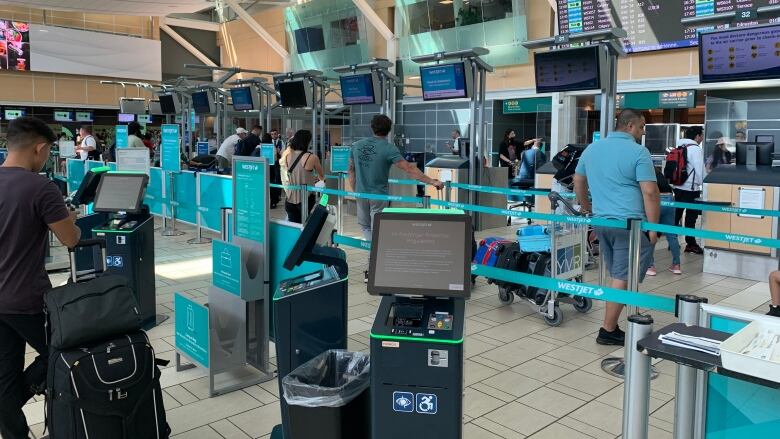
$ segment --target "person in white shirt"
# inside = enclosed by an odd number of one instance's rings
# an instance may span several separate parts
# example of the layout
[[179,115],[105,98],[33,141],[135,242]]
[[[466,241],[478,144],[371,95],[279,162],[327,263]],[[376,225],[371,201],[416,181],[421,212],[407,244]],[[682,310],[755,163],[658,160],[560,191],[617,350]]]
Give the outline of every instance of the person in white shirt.
[[[682,185],[674,186],[674,198],[676,202],[694,203],[700,197],[704,175],[704,153],[700,144],[703,139],[703,131],[701,127],[696,126],[685,129],[685,138],[678,140],[677,146],[686,148],[688,178]],[[685,215],[684,227],[694,229],[699,215],[702,214],[700,210],[677,208],[676,213],[675,224],[680,225],[684,213]],[[703,254],[703,250],[698,244],[694,236],[685,236],[686,244],[685,253]]]
[[87,126],[81,126],[79,130],[79,136],[81,140],[79,145],[76,149],[76,152],[79,156],[81,160],[87,160],[89,156],[90,152],[96,151],[97,147],[96,141],[92,133],[91,127]]
[[237,143],[248,135],[248,131],[241,127],[236,129],[236,133],[226,138],[220,146],[216,154],[219,169],[229,169],[232,165],[232,160]]
[[128,126],[128,140],[127,144],[128,148],[141,148],[145,149],[146,147],[142,139],[142,129],[141,125],[137,122],[131,122]]

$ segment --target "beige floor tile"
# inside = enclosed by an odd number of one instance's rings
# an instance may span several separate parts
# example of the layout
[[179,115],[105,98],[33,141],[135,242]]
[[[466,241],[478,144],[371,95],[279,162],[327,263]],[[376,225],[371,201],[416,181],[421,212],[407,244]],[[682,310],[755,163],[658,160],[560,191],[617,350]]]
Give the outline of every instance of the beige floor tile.
[[571,372],[568,368],[561,367],[557,365],[537,359],[532,359],[511,369],[513,371],[542,382],[548,383],[553,381]]
[[553,390],[548,387],[542,387],[519,398],[518,402],[534,408],[557,418],[563,417],[586,403],[587,402]]
[[610,379],[602,377],[580,370],[570,373],[556,380],[557,383],[595,396],[602,395],[620,384],[620,383]]
[[258,401],[243,392],[234,392],[216,398],[206,399],[168,411],[167,419],[174,433],[186,431],[206,425],[249,410],[260,405]]
[[565,347],[560,347],[545,354],[547,357],[551,357],[565,362],[571,364],[579,366],[583,366],[599,358],[599,356],[593,353],[589,352],[569,346],[563,346]]
[[172,435],[171,439],[223,439],[223,437],[215,431],[209,426],[205,426],[176,435]]
[[529,437],[529,439],[592,439],[592,437],[571,428],[555,423],[557,424],[552,424]]
[[524,439],[526,436],[518,432],[504,426],[485,417],[481,417],[471,421],[471,423],[504,439]]
[[539,356],[556,348],[557,347],[535,339],[526,337],[522,339],[513,341],[495,349],[485,352],[479,356],[483,358],[512,367],[516,366]]
[[464,380],[466,386],[479,382],[500,372],[499,371],[483,365],[472,360],[464,360]]
[[270,434],[274,426],[281,423],[281,415],[279,403],[274,403],[250,410],[229,418],[229,421],[245,433],[251,437],[255,437]]
[[505,371],[482,381],[482,383],[517,397],[523,396],[544,385],[544,383],[511,371]]
[[527,336],[528,335],[535,333],[547,327],[543,322],[522,318],[482,331],[480,334],[502,342],[510,342]]
[[224,419],[210,425],[212,429],[216,431],[220,436],[226,439],[247,439],[250,437],[241,430],[236,426],[226,419]]
[[502,436],[499,436],[472,423],[466,423],[463,428],[463,437],[470,439],[503,439]]
[[592,401],[573,412],[569,417],[580,421],[589,425],[608,432],[614,435],[619,435],[622,431],[622,411],[603,403],[596,401]]
[[484,415],[504,405],[505,402],[469,387],[466,389],[464,397],[464,414],[473,418],[476,418]]
[[556,418],[528,406],[515,402],[504,406],[484,416],[490,420],[527,436],[533,434],[551,424],[555,422]]

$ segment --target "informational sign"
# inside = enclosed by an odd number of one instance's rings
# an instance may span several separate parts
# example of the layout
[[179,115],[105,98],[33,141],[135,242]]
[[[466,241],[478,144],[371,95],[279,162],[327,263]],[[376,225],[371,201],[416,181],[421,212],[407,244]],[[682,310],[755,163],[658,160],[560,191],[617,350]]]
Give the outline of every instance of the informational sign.
[[17,119],[25,116],[26,112],[25,110],[19,109],[6,109],[4,113],[5,120],[9,120],[8,121]]
[[58,142],[59,148],[59,153],[61,158],[72,158],[76,157],[75,142],[71,140],[61,140]]
[[58,122],[72,122],[73,120],[73,112],[69,111],[54,111],[53,116],[54,116],[54,120]]
[[[765,197],[766,193],[764,189],[759,187],[740,187],[738,191],[739,193],[739,201],[738,208],[755,209],[765,209]],[[741,217],[756,218],[762,218],[762,216],[742,214],[737,214]]]
[[137,116],[137,120],[139,124],[145,125],[153,123],[153,117],[150,115],[144,114],[142,114]]
[[178,172],[181,170],[180,159],[180,136],[179,125],[173,124],[164,124],[162,127],[161,150],[161,166],[163,170],[171,172]]
[[261,157],[265,158],[269,165],[274,165],[276,156],[275,151],[276,147],[272,144],[260,144],[261,152]]
[[269,190],[266,169],[266,162],[262,160],[242,158],[234,158],[233,168],[234,192],[234,232],[236,236],[262,243],[265,241],[265,225],[267,208],[266,204]]
[[347,146],[333,146],[331,149],[331,171],[336,172],[345,173],[349,171],[350,157],[351,151],[351,147]]
[[117,149],[122,148],[128,148],[128,125],[117,125],[115,128],[115,141]]
[[551,112],[552,99],[549,97],[543,97],[541,98],[508,99],[503,101],[503,114],[535,113],[540,112]]
[[240,297],[241,295],[240,285],[241,275],[241,247],[224,241],[214,240],[212,244],[213,262],[213,286]]
[[393,409],[395,412],[408,413],[414,413],[414,394],[410,392],[393,392]]
[[200,141],[198,142],[197,143],[197,155],[208,155],[209,153],[209,145],[208,141]]
[[456,63],[452,64],[420,67],[421,84],[424,100],[432,100],[462,98],[468,97],[467,83],[466,78],[466,69],[463,63]]
[[30,42],[30,25],[26,22],[7,20],[0,20],[0,70],[7,70],[26,71],[30,70],[31,51]]
[[780,23],[771,26],[736,28],[720,32],[701,34],[700,61],[700,83],[735,81],[773,79],[780,78]]
[[174,312],[176,316],[175,329],[175,348],[192,361],[204,368],[209,368],[209,311],[207,307],[197,303],[179,293],[175,293],[174,304]]
[[683,91],[677,91],[659,92],[659,108],[691,108],[695,107],[695,97],[696,95],[694,90],[685,90]]
[[195,110],[191,110],[190,113],[190,120],[189,129],[192,131],[197,123],[197,116]]
[[150,175],[150,163],[149,150],[146,148],[124,148],[116,150],[116,159],[117,171],[122,172],[140,172]]
[[592,141],[595,142],[601,139],[601,132],[599,131],[594,131],[593,136],[593,137]]
[[76,122],[93,122],[93,113],[88,111],[76,111],[75,116]]

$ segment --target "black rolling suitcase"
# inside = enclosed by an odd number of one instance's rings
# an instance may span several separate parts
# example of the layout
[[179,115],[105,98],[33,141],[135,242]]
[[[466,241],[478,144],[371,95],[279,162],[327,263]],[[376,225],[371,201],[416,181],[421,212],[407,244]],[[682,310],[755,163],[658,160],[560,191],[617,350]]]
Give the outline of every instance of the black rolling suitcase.
[[[71,249],[71,279],[67,285],[54,289],[45,295],[46,307],[52,332],[46,387],[46,423],[50,439],[109,438],[107,439],[168,438],[171,432],[166,420],[159,380],[161,374],[158,365],[166,364],[155,358],[154,351],[145,333],[140,330],[141,324],[134,295],[126,285],[126,280],[118,276],[105,275],[105,262],[102,272],[93,270],[78,272]],[[105,254],[105,243],[98,240],[80,242],[79,247],[100,245]]]

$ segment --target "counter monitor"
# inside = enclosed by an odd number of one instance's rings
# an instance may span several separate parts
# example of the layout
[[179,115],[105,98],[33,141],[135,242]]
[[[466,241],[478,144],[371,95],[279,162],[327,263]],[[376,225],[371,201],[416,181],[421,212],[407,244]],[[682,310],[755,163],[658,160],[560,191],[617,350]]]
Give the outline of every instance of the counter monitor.
[[379,79],[376,73],[369,73],[341,76],[340,81],[342,98],[344,105],[372,104],[376,104],[378,100],[381,100],[381,92],[379,84]]
[[424,66],[420,68],[420,77],[424,101],[464,98],[471,98],[471,91],[469,87],[472,82],[472,71],[462,62],[440,65]]
[[767,142],[736,142],[736,165],[770,166],[773,164],[772,156],[774,152],[774,144]]
[[133,114],[129,114],[119,113],[118,118],[118,122],[121,123],[125,123],[134,122],[135,120],[135,115]]
[[140,213],[149,176],[141,173],[136,174],[124,173],[107,173],[101,177],[95,198],[93,207],[95,212],[111,212]]
[[91,111],[76,111],[75,116],[76,122],[92,122],[94,121],[93,114]]
[[55,110],[53,114],[54,117],[53,117],[56,122],[71,122],[74,120],[74,116],[72,111],[62,110]]
[[232,106],[235,111],[242,111],[259,110],[257,95],[251,87],[247,86],[245,87],[238,87],[230,89],[232,100]]

